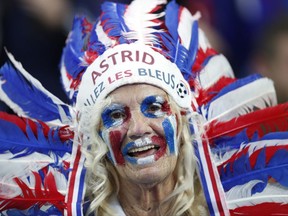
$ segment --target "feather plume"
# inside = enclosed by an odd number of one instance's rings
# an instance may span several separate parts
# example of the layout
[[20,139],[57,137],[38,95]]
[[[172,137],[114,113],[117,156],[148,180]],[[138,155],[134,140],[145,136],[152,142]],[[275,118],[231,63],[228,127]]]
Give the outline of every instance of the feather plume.
[[200,107],[207,104],[210,101],[226,86],[229,85],[235,81],[235,78],[227,77],[223,76],[213,85],[207,89],[199,89],[199,94],[197,98],[196,97],[197,102]]
[[[218,82],[219,79],[223,77],[227,77],[234,78],[233,70],[232,69],[229,63],[225,57],[221,54],[215,55],[215,53],[213,53],[204,59],[206,60],[201,64],[203,69],[199,72],[195,82],[199,83],[198,85],[198,89],[207,89],[214,85],[214,84]],[[208,50],[204,52],[210,51]]]
[[59,125],[68,124],[72,124],[72,109],[68,105],[64,103],[58,98],[49,92],[43,87],[39,81],[34,78],[22,67],[21,63],[17,62],[11,54],[7,53],[9,58],[9,62],[4,65],[0,70],[1,80],[0,93],[0,97],[17,115],[31,118],[36,119],[52,124]]
[[122,44],[123,43],[128,43],[128,41],[123,37],[123,33],[129,31],[129,30],[123,18],[127,6],[124,4],[117,3],[111,2],[104,2],[101,7],[102,9],[101,24],[103,25],[103,29],[107,36],[112,39],[117,38],[118,43]]
[[0,153],[9,151],[14,154],[19,154],[19,152],[25,152],[25,155],[28,155],[36,151],[39,151],[43,154],[50,155],[48,154],[52,151],[57,154],[61,157],[65,154],[72,151],[72,143],[73,133],[66,129],[65,131],[59,130],[59,128],[50,128],[44,123],[34,122],[28,119],[22,118],[12,115],[6,113],[0,112],[0,141],[1,139]]
[[[288,181],[287,177],[288,171],[288,147],[287,142],[288,134],[286,131],[286,140],[281,141],[280,139],[275,140],[262,140],[262,142],[252,143],[247,144],[234,154],[225,162],[218,166],[223,187],[225,191],[229,190],[233,187],[237,185],[242,185],[250,181],[255,180],[261,180],[250,189],[252,194],[263,191],[267,185],[268,181],[272,179],[280,184],[285,187],[288,187]],[[256,144],[258,148],[253,148]]]
[[165,32],[161,33],[160,35],[163,41],[164,47],[168,50],[164,54],[173,62],[177,65],[180,70],[183,71],[185,67],[184,64],[186,61],[187,56],[188,58],[188,51],[181,43],[179,35],[177,30],[178,28],[179,20],[174,18],[179,16],[180,11],[180,7],[175,1],[171,1],[167,6],[166,9],[165,24],[168,30],[169,34]]
[[242,206],[235,209],[230,210],[230,212],[231,216],[242,215],[287,215],[288,204],[278,203],[274,203],[269,201],[267,202],[252,206]]
[[[217,120],[211,122],[207,125],[207,129],[206,134],[211,143],[215,143],[218,139],[222,139],[226,137],[234,137],[241,132],[245,134],[240,138],[243,140],[251,140],[255,135],[258,139],[262,137],[266,134],[270,132],[284,131],[288,131],[288,103],[284,103],[286,104],[281,104],[273,107],[269,107],[264,109],[255,111],[242,116],[237,117],[225,122],[215,121]],[[243,139],[243,136],[245,136],[248,138]],[[233,127],[230,126],[233,125]]]
[[[169,33],[172,36],[170,36],[165,33],[160,34],[162,38],[164,44],[168,51],[167,54],[170,59],[175,63],[182,72],[186,80],[194,78],[192,74],[192,66],[195,60],[198,49],[198,20],[201,14],[197,13],[193,16],[191,14],[187,9],[183,7],[178,5],[175,1],[172,1],[167,5],[166,10],[165,23]],[[175,19],[176,16],[179,19]]]
[[85,17],[78,16],[74,18],[72,29],[70,32],[66,41],[66,45],[63,50],[61,60],[60,70],[61,74],[61,78],[64,89],[69,99],[73,102],[74,104],[76,100],[76,96],[77,92],[75,92],[79,86],[83,71],[87,68],[88,62],[91,57],[86,57],[84,48],[85,46],[85,41],[91,30],[92,24],[87,21]]
[[[282,212],[286,208],[287,213],[288,202],[288,198],[287,191],[288,188],[284,187],[277,183],[268,183],[264,190],[260,193],[252,194],[251,189],[256,185],[262,181],[257,180],[253,180],[243,185],[238,185],[232,188],[226,193],[226,197],[227,203],[231,212],[236,213],[244,212],[247,214],[255,211],[255,207],[263,206],[265,214],[260,215],[267,215],[267,211],[276,214],[276,209],[270,210],[266,207],[279,206],[277,210],[278,213]],[[257,212],[259,214],[259,208]]]
[[14,197],[4,197],[0,195],[0,212],[4,211],[8,209],[15,209],[24,210],[29,209],[32,207],[35,209],[41,209],[41,207],[48,204],[52,205],[58,209],[58,211],[63,213],[66,206],[64,200],[66,195],[59,192],[57,187],[57,183],[55,179],[55,172],[49,171],[45,176],[43,180],[40,175],[35,172],[30,176],[29,180],[25,181],[22,180],[17,177],[15,177],[13,182],[17,185],[20,190],[20,194]]
[[124,37],[128,40],[137,41],[143,44],[150,45],[155,45],[155,47],[159,46],[158,38],[156,34],[163,31],[158,29],[158,25],[159,27],[163,21],[160,21],[160,18],[164,16],[166,12],[162,11],[158,12],[158,10],[162,8],[167,1],[165,0],[147,0],[144,5],[142,0],[133,0],[127,8],[124,15],[124,20],[126,24],[130,31],[128,32],[123,32]]
[[[64,199],[67,192],[68,179],[70,173],[69,166],[71,158],[72,146],[71,133],[69,137],[67,127],[63,131],[58,128],[51,128],[43,122],[38,122],[1,112],[0,115],[0,168],[0,183],[1,187],[0,194],[0,211],[4,213],[7,209],[7,214],[15,215],[22,212],[20,210],[34,214],[50,213],[55,215],[58,211],[60,216],[66,207],[64,203]],[[41,209],[42,206],[46,206],[42,210]],[[11,208],[17,208],[12,211]]]
[[188,9],[184,8],[183,8],[180,15],[179,20],[178,32],[180,39],[181,43],[188,51],[188,58],[186,58],[186,67],[187,69],[191,74],[192,70],[192,66],[195,62],[196,56],[198,49],[199,44],[198,37],[199,39],[198,30],[198,19],[200,18],[200,14],[199,12],[192,16]]
[[85,17],[75,17],[73,22],[73,26],[71,31],[66,41],[66,45],[64,49],[63,48],[62,61],[63,61],[68,74],[74,79],[76,79],[78,75],[81,71],[85,70],[87,66],[83,65],[83,61],[84,51],[83,49],[85,44],[85,40],[91,30],[91,24],[87,21]]
[[207,121],[212,121],[217,118],[220,121],[226,121],[231,119],[248,113],[255,110],[273,106],[277,104],[276,94],[274,89],[273,82],[267,78],[263,78],[259,75],[256,74],[236,81],[225,87],[205,106],[201,108],[201,113],[206,117]]

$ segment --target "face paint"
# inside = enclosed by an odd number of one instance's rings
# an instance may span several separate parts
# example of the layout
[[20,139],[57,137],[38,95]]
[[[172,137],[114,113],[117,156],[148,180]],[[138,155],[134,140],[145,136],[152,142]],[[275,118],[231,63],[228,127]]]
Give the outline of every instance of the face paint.
[[163,122],[162,125],[164,130],[166,142],[169,148],[171,154],[173,154],[177,155],[178,149],[177,150],[176,135],[176,130],[177,124],[175,116],[173,115],[172,114],[170,107],[168,103],[165,99],[160,96],[150,96],[146,98],[142,102],[141,106],[141,110],[146,117],[153,118],[157,118],[165,116],[166,117]]
[[107,145],[109,149],[108,157],[111,159],[114,164],[124,165],[125,161],[123,156],[121,152],[121,147],[122,135],[123,137],[121,130],[115,130],[114,128],[121,125],[130,118],[130,115],[129,108],[123,106],[118,104],[112,104],[104,110],[101,116],[104,127],[104,128],[101,133],[102,134],[102,138]]
[[[165,154],[167,145],[166,144],[165,139],[159,136],[152,136],[151,138],[149,137],[141,137],[141,138],[127,144],[122,151],[122,153],[125,158],[125,160],[132,164],[140,164],[142,165],[152,163],[156,161]],[[142,156],[140,157],[136,157],[140,155]]]
[[[173,154],[177,154],[176,133],[176,118],[172,113],[169,105],[163,96],[149,96],[144,99],[140,105],[134,105],[133,112],[138,112],[137,108],[143,116],[147,118],[147,122],[144,118],[145,122],[150,129],[152,128],[154,132],[150,135],[144,135],[136,140],[131,141],[126,144],[123,141],[123,137],[125,137],[129,128],[129,122],[132,121],[131,113],[129,108],[116,103],[111,105],[104,110],[101,116],[103,124],[102,135],[104,142],[108,145],[109,151],[109,157],[115,165],[124,165],[125,161],[134,164],[142,165],[152,163],[156,161],[163,156],[168,153]],[[139,121],[136,117],[133,121]],[[167,145],[169,149],[169,152],[167,152]],[[139,122],[135,122],[140,124],[144,122]],[[120,147],[124,147],[122,151]],[[152,120],[155,118],[159,120]],[[163,122],[159,119],[162,118]]]
[[141,110],[144,115],[145,116],[149,118],[157,118],[162,117],[165,115],[170,115],[171,113],[170,107],[168,104],[168,103],[163,97],[159,96],[148,96],[150,97],[146,97],[141,104]]
[[119,104],[111,104],[110,106],[105,109],[101,115],[103,124],[106,129],[117,126],[122,125],[125,120],[129,119],[130,111],[129,113],[129,108]]
[[177,144],[176,139],[177,123],[175,115],[171,115],[164,119],[162,125],[164,129],[166,142],[168,146],[170,153],[170,154],[174,154],[177,155],[178,153],[178,148]]

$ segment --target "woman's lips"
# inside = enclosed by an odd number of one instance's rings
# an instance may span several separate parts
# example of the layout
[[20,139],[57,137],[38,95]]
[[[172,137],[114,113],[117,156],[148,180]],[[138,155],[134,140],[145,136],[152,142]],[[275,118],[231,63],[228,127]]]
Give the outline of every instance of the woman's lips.
[[128,155],[131,157],[140,157],[138,158],[149,156],[154,154],[161,148],[157,145],[152,145],[154,144],[150,145],[149,145],[141,147],[133,148],[128,151]]
[[122,151],[123,155],[128,162],[136,164],[147,164],[156,161],[165,154],[166,150],[166,143],[164,139],[164,138],[158,136],[157,136],[150,137],[144,137],[134,141],[127,144]]

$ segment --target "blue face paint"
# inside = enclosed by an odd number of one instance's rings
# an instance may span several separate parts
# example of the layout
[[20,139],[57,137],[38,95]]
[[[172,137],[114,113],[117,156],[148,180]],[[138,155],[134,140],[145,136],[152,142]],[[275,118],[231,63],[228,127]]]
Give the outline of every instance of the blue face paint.
[[171,154],[173,154],[177,155],[178,153],[178,149],[176,139],[176,119],[174,115],[168,116],[170,117],[165,118],[162,124],[164,130],[166,142],[170,151]]
[[110,106],[105,109],[101,115],[102,121],[104,125],[105,128],[109,128],[121,125],[127,117],[127,113],[124,106],[119,104],[111,104]]
[[141,104],[141,111],[144,115],[145,116],[149,118],[156,118],[164,116],[166,113],[163,109],[163,105],[165,101],[165,100],[163,97],[159,96],[149,96],[144,99]]

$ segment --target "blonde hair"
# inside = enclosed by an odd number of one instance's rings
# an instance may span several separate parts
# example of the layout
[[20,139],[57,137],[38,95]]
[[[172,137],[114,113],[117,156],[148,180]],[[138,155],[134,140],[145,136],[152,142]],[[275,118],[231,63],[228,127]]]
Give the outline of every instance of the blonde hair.
[[[87,173],[86,177],[87,189],[87,193],[92,201],[89,208],[88,214],[92,212],[96,213],[96,215],[115,215],[116,213],[109,208],[108,201],[113,194],[117,195],[119,191],[119,181],[114,166],[107,157],[108,147],[97,132],[97,130],[101,121],[101,111],[105,105],[109,104],[109,100],[107,100],[101,105],[97,107],[95,116],[95,108],[93,113],[87,114],[85,118],[81,118],[79,126],[82,127],[81,132],[83,134],[89,134],[89,137],[83,138],[85,142],[90,144],[83,145],[89,150],[85,150]],[[176,111],[178,118],[178,137],[177,139],[180,144],[179,149],[178,159],[175,170],[176,178],[176,183],[175,188],[172,192],[162,203],[159,208],[165,203],[168,202],[174,203],[164,215],[206,215],[206,205],[198,177],[197,178],[196,172],[197,160],[195,156],[192,143],[193,139],[193,136],[190,131],[189,118],[185,115],[181,115],[181,110],[171,98],[169,95],[168,96],[172,109]],[[86,123],[90,121],[90,125]]]

